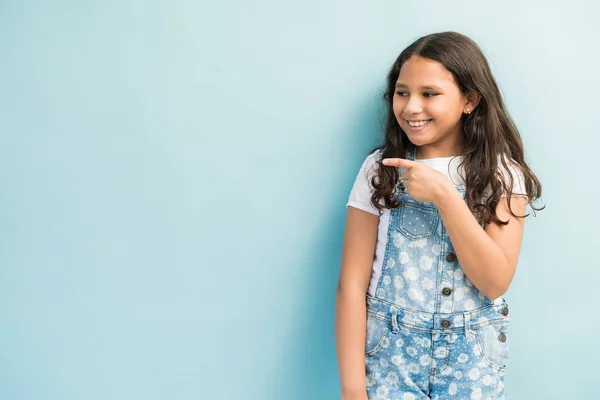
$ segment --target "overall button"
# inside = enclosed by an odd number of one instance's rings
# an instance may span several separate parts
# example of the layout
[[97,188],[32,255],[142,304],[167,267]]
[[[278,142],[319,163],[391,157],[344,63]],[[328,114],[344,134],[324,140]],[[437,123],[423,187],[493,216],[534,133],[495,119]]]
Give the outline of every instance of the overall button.
[[441,326],[444,328],[449,328],[451,326],[451,322],[450,321],[446,319],[446,320],[441,321]]
[[503,343],[507,342],[506,341],[506,337],[505,333],[501,332],[498,337],[498,340]]
[[509,313],[508,307],[504,307],[504,308],[500,310],[500,312],[503,316],[507,316]]
[[452,293],[452,289],[447,287],[446,287],[442,289],[442,294],[446,296],[448,296]]
[[450,262],[454,262],[456,259],[456,255],[453,253],[449,253],[446,257],[446,261]]

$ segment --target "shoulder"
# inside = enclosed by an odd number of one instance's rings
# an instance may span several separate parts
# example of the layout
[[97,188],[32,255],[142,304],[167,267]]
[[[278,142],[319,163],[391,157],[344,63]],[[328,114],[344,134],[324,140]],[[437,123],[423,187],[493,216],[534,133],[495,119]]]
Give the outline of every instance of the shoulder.
[[383,151],[382,149],[376,149],[367,155],[362,164],[360,173],[367,179],[373,177],[377,172],[378,164],[381,160],[382,155]]
[[520,164],[518,163],[512,158],[507,155],[498,155],[498,170],[507,185],[511,185],[511,179],[512,181],[512,195],[526,195],[525,185],[525,181],[523,171]]
[[368,155],[363,162],[359,172],[356,177],[354,184],[351,191],[347,205],[363,210],[375,215],[380,215],[379,211],[371,203],[371,199],[374,189],[371,183],[372,179],[377,173],[377,166],[382,154],[381,150],[375,150]]
[[520,165],[512,158],[507,155],[499,155],[497,159],[497,168],[499,172],[504,176],[502,177],[507,177],[507,173],[509,173],[513,176],[513,180],[523,176],[522,170]]
[[381,161],[382,153],[383,155],[383,150],[381,149],[375,149],[366,157],[363,163],[363,165],[374,168],[378,162]]

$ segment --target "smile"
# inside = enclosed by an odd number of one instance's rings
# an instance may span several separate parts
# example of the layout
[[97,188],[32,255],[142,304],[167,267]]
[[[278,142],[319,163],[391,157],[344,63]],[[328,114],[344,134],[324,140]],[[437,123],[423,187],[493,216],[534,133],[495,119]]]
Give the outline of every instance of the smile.
[[406,120],[406,122],[410,125],[408,126],[415,127],[423,126],[425,125],[432,121],[432,120],[413,121],[410,121]]

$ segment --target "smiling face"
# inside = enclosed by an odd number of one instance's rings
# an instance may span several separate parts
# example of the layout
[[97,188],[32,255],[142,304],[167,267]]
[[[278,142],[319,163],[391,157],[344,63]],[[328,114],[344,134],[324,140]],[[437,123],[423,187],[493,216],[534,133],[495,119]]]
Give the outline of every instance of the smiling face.
[[461,153],[463,138],[461,115],[474,109],[473,103],[461,92],[452,75],[443,65],[435,61],[417,56],[412,56],[402,65],[393,98],[393,111],[400,126],[412,143],[418,146],[417,155],[419,159],[454,156]]

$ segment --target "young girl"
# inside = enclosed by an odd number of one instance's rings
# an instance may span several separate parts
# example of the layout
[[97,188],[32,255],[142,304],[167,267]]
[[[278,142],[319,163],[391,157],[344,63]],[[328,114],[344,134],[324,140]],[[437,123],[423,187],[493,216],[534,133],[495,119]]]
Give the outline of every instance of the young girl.
[[342,399],[504,399],[504,382],[510,340],[508,330],[509,308],[503,296],[510,284],[516,269],[524,227],[525,208],[541,196],[541,184],[526,164],[521,138],[509,116],[487,62],[479,47],[469,38],[454,32],[442,32],[420,38],[402,52],[388,74],[385,98],[388,113],[384,144],[367,157],[357,177],[349,199],[340,275],[337,291],[336,336]]

